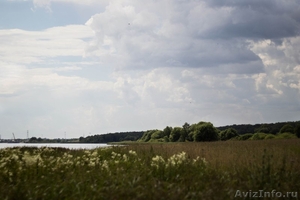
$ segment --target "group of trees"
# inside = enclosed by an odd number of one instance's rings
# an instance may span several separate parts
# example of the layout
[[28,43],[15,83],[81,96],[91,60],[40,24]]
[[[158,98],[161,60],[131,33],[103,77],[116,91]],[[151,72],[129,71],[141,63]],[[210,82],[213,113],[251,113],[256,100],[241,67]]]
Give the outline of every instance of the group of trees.
[[130,141],[135,141],[142,137],[142,135],[145,133],[142,131],[136,131],[134,132],[124,132],[110,133],[106,134],[96,135],[85,137],[80,137],[79,140],[80,143],[107,143],[111,142]]
[[[223,141],[233,139],[239,140],[256,139],[260,139],[283,138],[300,137],[300,121],[296,122],[283,122],[271,124],[257,124],[253,125],[247,124],[218,127],[214,127],[212,123],[200,121],[202,122],[194,124],[185,123],[182,127],[172,127],[168,126],[161,130],[136,131],[134,132],[121,132],[95,135],[86,137],[80,137],[79,140],[80,143],[103,143],[127,141],[154,142],[178,142],[193,141],[197,142],[204,141],[214,141],[221,140]],[[47,140],[33,137],[28,142],[50,142]],[[55,142],[79,142],[77,141],[69,141],[57,139]]]
[[198,122],[200,123],[189,125],[191,124],[186,123],[181,127],[175,127],[173,128],[168,126],[163,130],[149,130],[145,132],[139,141],[148,142],[148,141],[169,142],[174,142],[195,141],[215,141],[219,139],[218,135],[219,131],[214,127],[212,123],[208,122]]
[[[162,130],[150,130],[146,131],[143,135],[138,141],[143,142],[178,142],[193,141],[197,142],[202,141],[214,141],[221,140],[223,141],[232,139],[241,140],[254,139],[252,140],[260,139],[287,138],[300,137],[300,122],[299,122],[268,124],[244,125],[235,125],[217,128],[213,126],[213,124],[209,122],[201,122],[191,125],[186,123],[181,127],[175,127],[173,128],[168,126]],[[245,130],[252,130],[252,132],[245,132]],[[237,126],[237,129],[233,128]]]
[[[286,125],[292,127],[292,129],[296,128],[296,126],[300,124],[300,121],[297,121],[293,122],[283,122],[271,123],[257,124],[251,125],[253,124],[242,124],[238,125],[234,124],[235,125],[230,125],[218,127],[219,130],[222,131],[226,129],[231,128],[235,129],[239,135],[241,135],[251,133],[269,133],[273,134],[282,133],[283,130],[280,130]],[[295,130],[291,130],[291,129],[286,132],[295,133]]]
[[37,137],[31,137],[30,139],[25,141],[25,142],[30,143],[78,143],[78,139],[75,138],[71,139],[65,139],[59,138],[53,139]]

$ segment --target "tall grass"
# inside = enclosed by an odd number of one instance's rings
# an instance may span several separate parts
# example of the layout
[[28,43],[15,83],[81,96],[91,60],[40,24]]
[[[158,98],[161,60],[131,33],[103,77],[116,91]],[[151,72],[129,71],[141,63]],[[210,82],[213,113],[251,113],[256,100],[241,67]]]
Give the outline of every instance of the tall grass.
[[119,146],[89,150],[72,150],[60,148],[9,148],[0,150],[0,199],[129,199],[233,199],[237,190],[244,191],[256,191],[260,190],[269,191],[274,190],[284,192],[299,192],[300,184],[300,140],[296,139],[283,140],[243,141],[234,141],[203,143],[183,143],[149,144],[138,143],[125,146]]

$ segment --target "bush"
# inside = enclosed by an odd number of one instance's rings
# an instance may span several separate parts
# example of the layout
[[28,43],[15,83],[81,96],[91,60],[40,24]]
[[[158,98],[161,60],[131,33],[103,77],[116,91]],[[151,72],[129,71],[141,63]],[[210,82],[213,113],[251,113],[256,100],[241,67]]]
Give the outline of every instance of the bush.
[[228,140],[237,136],[238,136],[238,134],[236,130],[232,128],[229,128],[225,130],[220,132],[220,139],[224,141],[224,140]]
[[177,142],[179,139],[181,135],[181,132],[184,130],[180,127],[174,127],[171,132],[170,135],[169,140],[172,142]]
[[264,139],[272,139],[276,138],[276,136],[272,134],[268,134]]
[[217,129],[212,125],[214,124],[207,122],[209,123],[202,123],[198,125],[197,126],[193,132],[194,141],[198,141],[196,142],[203,141],[214,141],[218,140],[218,133]]
[[279,133],[294,133],[294,127],[292,125],[288,124],[284,125],[280,130]]
[[158,131],[159,130],[149,130],[145,132],[139,141],[146,142],[147,142],[152,138],[152,134]]
[[253,136],[253,134],[252,133],[248,133],[246,134],[240,135],[235,138],[238,140],[247,140]]
[[276,138],[281,139],[286,139],[297,138],[297,136],[291,133],[279,133],[281,134],[278,134],[277,133]]
[[164,137],[164,132],[160,130],[156,130],[158,131],[153,132],[151,136],[151,139],[160,139]]
[[251,140],[261,140],[266,139],[264,138],[268,135],[264,133],[256,133],[252,135],[254,136],[251,137]]

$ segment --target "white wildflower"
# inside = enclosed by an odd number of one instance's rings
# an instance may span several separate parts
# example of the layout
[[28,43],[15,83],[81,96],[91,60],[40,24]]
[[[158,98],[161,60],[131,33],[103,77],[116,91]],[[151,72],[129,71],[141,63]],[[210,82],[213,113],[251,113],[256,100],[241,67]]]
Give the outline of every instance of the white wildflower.
[[118,153],[113,152],[110,154],[112,154],[111,158],[114,159],[115,159],[115,158],[117,154]]
[[176,154],[174,155],[169,158],[167,162],[167,167],[172,166],[177,166],[182,164],[187,160],[187,156],[185,152],[180,152],[182,153]]
[[102,164],[102,168],[108,170],[109,170],[109,168],[107,160],[104,160]]
[[135,151],[131,150],[129,150],[129,154],[135,156],[137,156],[137,153]]
[[156,155],[156,156],[152,158],[151,166],[158,168],[159,168],[159,166],[165,163],[165,160],[161,157],[163,156]]
[[91,155],[91,157],[97,157],[98,156],[98,152],[96,151],[94,151]]
[[126,154],[124,154],[123,157],[124,161],[128,161],[128,158]]
[[27,152],[25,152],[23,158],[23,159],[28,166],[36,164],[38,161],[40,165],[42,161],[41,155],[40,157],[40,154],[36,155],[31,155]]

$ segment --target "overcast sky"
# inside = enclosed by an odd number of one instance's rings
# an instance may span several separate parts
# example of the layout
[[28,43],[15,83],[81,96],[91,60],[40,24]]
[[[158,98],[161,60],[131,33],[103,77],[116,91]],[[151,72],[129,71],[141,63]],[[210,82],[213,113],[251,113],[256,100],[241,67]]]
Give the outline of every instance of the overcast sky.
[[12,138],[12,131],[19,138],[26,138],[29,129],[29,136],[53,138],[71,138],[111,132],[162,129],[167,126],[182,126],[185,122],[194,123],[201,121],[210,121],[216,126],[235,124],[248,124],[287,121],[299,121],[300,115],[300,0],[151,0],[0,0],[0,133],[2,138]]

